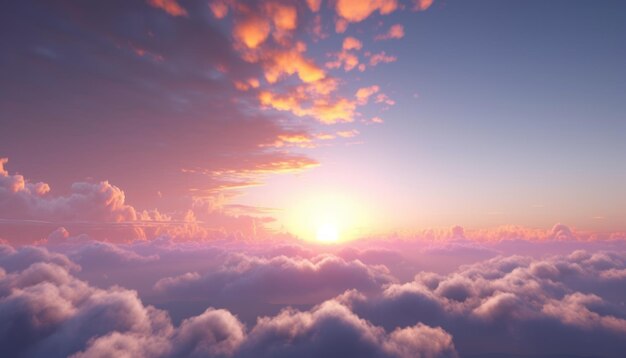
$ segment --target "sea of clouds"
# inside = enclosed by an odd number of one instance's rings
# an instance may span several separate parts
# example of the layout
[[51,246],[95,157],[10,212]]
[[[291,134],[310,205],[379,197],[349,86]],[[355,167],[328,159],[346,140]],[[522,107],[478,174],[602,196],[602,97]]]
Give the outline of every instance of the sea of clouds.
[[95,357],[463,357],[514,356],[621,357],[626,348],[626,253],[623,239],[585,240],[557,235],[567,228],[561,225],[539,241],[527,238],[480,241],[464,238],[456,227],[449,239],[373,239],[328,246],[290,240],[260,241],[226,240],[180,242],[166,236],[123,244],[98,241],[84,235],[73,236],[61,227],[36,244],[14,247],[7,243],[0,245],[0,356]]

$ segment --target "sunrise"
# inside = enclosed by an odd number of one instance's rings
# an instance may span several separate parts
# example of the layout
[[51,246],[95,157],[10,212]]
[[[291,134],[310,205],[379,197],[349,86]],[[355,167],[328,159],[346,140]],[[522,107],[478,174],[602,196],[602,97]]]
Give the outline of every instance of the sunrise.
[[626,358],[626,1],[612,0],[8,0],[0,11],[0,357],[275,358]]

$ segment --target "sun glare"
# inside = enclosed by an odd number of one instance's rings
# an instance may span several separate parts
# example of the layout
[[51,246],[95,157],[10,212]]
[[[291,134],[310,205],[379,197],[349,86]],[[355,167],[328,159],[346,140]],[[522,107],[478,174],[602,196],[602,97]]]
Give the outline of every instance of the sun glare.
[[316,237],[318,241],[325,243],[333,243],[339,241],[339,234],[338,230],[335,226],[328,224],[324,224],[317,229]]

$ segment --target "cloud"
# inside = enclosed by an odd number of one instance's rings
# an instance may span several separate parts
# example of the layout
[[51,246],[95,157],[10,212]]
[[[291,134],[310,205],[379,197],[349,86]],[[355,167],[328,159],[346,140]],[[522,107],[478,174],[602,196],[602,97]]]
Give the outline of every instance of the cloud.
[[405,34],[403,25],[399,24],[395,24],[390,27],[386,34],[377,35],[374,40],[384,40],[395,39],[399,39],[403,38]]
[[434,0],[413,0],[414,4],[413,10],[416,11],[424,11],[426,10],[433,4]]
[[321,357],[395,357],[399,358],[420,357],[457,357],[450,335],[441,329],[420,325],[396,330],[388,334],[352,313],[347,307],[334,301],[327,301],[307,312],[285,310],[275,317],[260,319],[255,327],[250,331],[248,340],[242,347],[242,357]]
[[273,23],[275,27],[278,31],[288,31],[295,30],[297,26],[298,20],[297,12],[295,6],[277,3],[275,2],[270,2],[265,4],[265,8],[267,12],[272,19]]
[[363,46],[361,42],[357,39],[353,37],[346,37],[343,42],[342,46],[343,50],[360,50]]
[[[472,246],[492,248],[491,257],[500,244],[470,241],[473,232],[456,227],[448,231],[448,239],[438,243],[436,239],[401,241],[366,241],[331,247],[288,241],[257,242],[247,241],[179,242],[166,238],[129,244],[98,243],[82,235],[73,238],[62,228],[51,234],[44,247],[0,247],[0,334],[0,338],[16,342],[10,346],[0,345],[3,355],[35,355],[45,351],[53,356],[110,354],[154,357],[226,355],[236,357],[297,354],[306,350],[329,356],[348,353],[333,350],[332,337],[341,337],[347,352],[383,357],[435,356],[476,355],[491,353],[533,355],[556,353],[616,357],[625,347],[626,312],[621,304],[626,297],[626,255],[623,244],[614,243],[612,251],[576,251],[563,255],[547,256],[543,241],[532,241],[537,256],[500,256],[485,260],[480,255],[467,264],[453,269],[455,256],[463,256]],[[415,267],[430,259],[449,268],[438,272],[422,271]],[[146,304],[145,299],[154,305],[167,308],[177,324],[173,324],[166,312]],[[547,231],[551,236],[566,231],[562,225]],[[598,245],[577,241],[577,246],[592,249]],[[445,253],[433,249],[439,245],[447,248]],[[575,239],[554,242],[562,246]]]
[[370,66],[375,66],[381,63],[391,63],[397,61],[397,57],[389,55],[387,55],[385,51],[383,51],[379,53],[370,54],[372,53],[366,53],[366,56],[370,57],[369,58],[369,62]]
[[163,10],[169,14],[173,16],[187,16],[188,14],[186,10],[175,0],[148,0],[148,3],[155,8],[159,8]]
[[226,263],[223,269],[203,275],[191,272],[175,277],[161,279],[155,285],[155,289],[168,297],[176,297],[190,299],[217,297],[233,302],[244,298],[248,300],[254,297],[257,302],[292,304],[315,303],[331,297],[351,288],[356,288],[365,292],[377,291],[381,286],[394,280],[384,266],[368,266],[357,260],[349,261],[333,256],[320,256],[309,259],[290,258],[283,256],[264,258],[244,256],[235,256]]
[[285,75],[290,75],[297,74],[299,79],[305,83],[311,83],[325,79],[326,74],[323,69],[317,66],[314,62],[303,55],[306,48],[302,42],[300,45],[288,50],[280,50],[267,52],[264,56],[264,73],[266,80],[270,83],[275,83]]
[[0,267],[4,268],[7,272],[21,271],[36,263],[51,263],[69,270],[77,270],[81,267],[71,261],[64,255],[48,251],[47,249],[39,247],[26,246],[16,249],[9,245],[2,244],[0,247]]
[[11,273],[0,273],[0,353],[7,356],[90,357],[94,356],[189,357],[230,357],[325,356],[330,357],[352,355],[367,357],[457,357],[451,335],[440,328],[433,328],[420,324],[388,332],[353,314],[348,307],[335,300],[326,301],[307,311],[287,309],[275,316],[259,318],[258,322],[249,329],[231,312],[223,309],[208,308],[199,314],[183,320],[178,326],[174,326],[166,312],[142,303],[136,292],[115,286],[107,289],[95,288],[71,275],[66,268],[50,263],[37,262],[22,271]]
[[379,92],[380,88],[379,86],[375,85],[371,86],[358,89],[355,95],[357,101],[360,105],[364,105],[368,103],[370,97],[375,94]]
[[364,20],[377,10],[383,15],[389,14],[395,11],[398,7],[398,2],[395,0],[337,0],[335,9],[338,15],[349,22],[359,22]]
[[215,0],[210,2],[209,3],[209,7],[213,14],[217,19],[221,19],[227,16],[229,11],[228,4],[224,1],[219,0]]
[[372,124],[380,124],[384,123],[384,120],[381,118],[377,116],[371,118],[365,123]]
[[360,133],[359,132],[358,130],[348,130],[346,131],[339,131],[335,134],[337,134],[337,136],[344,138],[351,138],[356,136]]
[[268,38],[270,31],[270,24],[268,20],[260,16],[250,16],[236,23],[233,30],[234,37],[250,49],[254,49],[261,45]]
[[240,321],[227,310],[217,310],[210,308],[200,315],[184,320],[178,329],[172,339],[174,348],[170,355],[178,357],[211,357],[232,356],[236,349],[245,341],[245,327]]
[[332,124],[344,122],[352,122],[354,119],[356,103],[345,98],[337,97],[331,97],[327,95],[317,93],[320,88],[316,86],[307,88],[301,87],[295,91],[293,91],[283,94],[278,94],[267,91],[261,91],[259,94],[259,101],[263,106],[275,109],[281,111],[288,111],[299,117],[306,116],[310,116],[325,124]]
[[35,263],[23,271],[2,277],[0,281],[8,290],[0,299],[0,350],[2,355],[11,356],[25,355],[34,356],[46,355],[52,357],[68,356],[81,349],[93,338],[113,332],[151,335],[170,330],[171,326],[165,313],[142,305],[135,292],[117,288],[113,288],[107,291],[94,288],[73,277],[63,267],[46,263]]
[[309,6],[310,10],[314,12],[318,12],[320,9],[322,0],[307,0],[307,5]]
[[[40,17],[40,26],[30,27],[19,21],[10,23],[13,35],[8,40],[16,55],[2,63],[14,69],[6,82],[17,90],[1,98],[2,118],[13,118],[10,130],[0,132],[14,166],[21,171],[47,178],[41,185],[24,179],[25,187],[15,193],[21,182],[6,183],[13,201],[23,197],[22,207],[11,205],[29,213],[11,223],[3,222],[1,235],[15,240],[24,236],[24,242],[43,238],[61,223],[75,233],[78,225],[69,226],[59,220],[81,221],[85,227],[94,222],[116,224],[118,235],[109,231],[104,236],[117,241],[149,235],[143,225],[156,226],[156,222],[142,223],[144,210],[158,209],[161,218],[169,218],[171,228],[186,219],[192,203],[200,196],[223,202],[235,196],[233,188],[242,184],[204,173],[278,167],[275,163],[291,163],[306,156],[262,146],[288,130],[281,118],[252,110],[258,107],[256,90],[268,84],[262,79],[265,65],[271,70],[275,60],[248,62],[242,57],[241,50],[264,51],[269,44],[276,45],[269,34],[263,42],[243,36],[236,47],[230,29],[226,35],[209,13],[214,12],[218,17],[233,16],[232,25],[245,24],[248,17],[257,16],[270,24],[270,32],[300,25],[293,13],[280,7],[253,7],[244,17],[233,1],[214,1],[209,4],[193,1],[180,2],[188,16],[169,16],[160,10],[153,10],[146,0],[133,1],[111,0],[108,5],[77,3],[70,7],[51,5],[25,0],[11,5],[6,13],[27,14]],[[61,198],[84,196],[84,205],[93,200],[86,210],[53,210],[50,217],[39,204],[61,204]],[[302,54],[295,73],[306,80],[323,75],[323,70],[316,71],[309,58]],[[32,51],[34,39],[42,39],[55,53],[64,55],[40,61],[40,55]],[[202,224],[218,232],[224,225],[218,221]],[[75,35],[71,41],[58,41],[68,30]],[[256,49],[249,49],[242,41],[259,42]],[[118,203],[124,193],[123,206],[114,207],[102,202]],[[59,144],[76,142],[78,136],[81,147]],[[100,99],[96,101],[81,101],[84,96]],[[1,181],[20,179],[8,174]],[[122,143],[132,143],[135,150],[131,151]],[[23,77],[32,75],[33,81],[25,83]],[[25,216],[39,217],[27,223]],[[12,215],[2,215],[3,220],[13,219]],[[258,177],[250,182],[262,184]],[[283,78],[289,74],[274,72]],[[143,135],[136,136],[140,127]]]
[[453,335],[456,348],[463,355],[498,352],[502,354],[544,354],[548,352],[615,357],[624,349],[623,335],[626,330],[626,313],[619,303],[626,292],[620,292],[617,301],[615,288],[607,290],[609,283],[604,272],[623,268],[626,263],[624,254],[598,252],[593,254],[580,251],[569,255],[540,259],[518,256],[500,257],[462,267],[455,272],[445,275],[419,273],[413,282],[388,286],[381,296],[369,298],[356,292],[348,292],[339,300],[349,306],[360,316],[389,329],[414,325],[418,322],[441,327]]

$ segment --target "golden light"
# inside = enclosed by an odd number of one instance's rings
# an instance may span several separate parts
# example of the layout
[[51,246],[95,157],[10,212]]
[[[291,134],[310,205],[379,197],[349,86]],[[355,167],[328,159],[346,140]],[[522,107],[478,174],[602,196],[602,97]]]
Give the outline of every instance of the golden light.
[[339,232],[336,226],[329,224],[324,224],[317,228],[316,239],[319,241],[325,243],[333,243],[339,241]]
[[309,240],[327,244],[345,242],[358,238],[364,231],[366,226],[370,221],[364,210],[365,205],[358,202],[352,197],[336,191],[326,190],[321,190],[314,192],[310,192],[294,201],[293,206],[286,210],[287,214],[283,219],[287,230],[302,238]]

